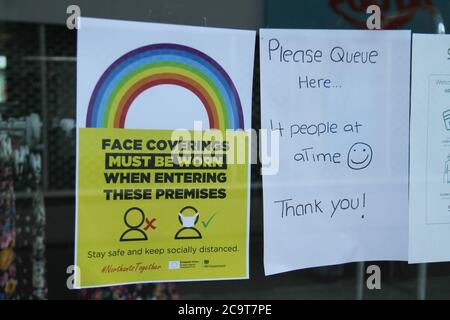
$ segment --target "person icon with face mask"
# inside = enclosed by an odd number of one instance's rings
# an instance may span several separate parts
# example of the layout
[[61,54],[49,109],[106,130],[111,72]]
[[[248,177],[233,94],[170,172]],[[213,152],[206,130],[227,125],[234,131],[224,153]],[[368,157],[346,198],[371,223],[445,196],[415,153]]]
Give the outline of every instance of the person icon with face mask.
[[[201,239],[202,236],[199,230],[195,226],[199,219],[199,213],[196,208],[190,206],[186,206],[178,213],[178,217],[179,221],[183,227],[177,232],[174,238],[177,239]],[[189,215],[185,214],[191,210],[191,214]]]

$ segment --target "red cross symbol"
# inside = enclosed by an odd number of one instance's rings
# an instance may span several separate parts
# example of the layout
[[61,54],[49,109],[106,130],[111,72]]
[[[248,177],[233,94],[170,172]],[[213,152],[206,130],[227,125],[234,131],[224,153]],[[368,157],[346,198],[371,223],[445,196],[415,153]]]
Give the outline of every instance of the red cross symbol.
[[144,228],[145,232],[146,231],[150,228],[154,230],[155,228],[156,230],[156,226],[154,224],[156,220],[156,218],[152,218],[150,221],[147,217],[145,220],[146,224],[146,225]]

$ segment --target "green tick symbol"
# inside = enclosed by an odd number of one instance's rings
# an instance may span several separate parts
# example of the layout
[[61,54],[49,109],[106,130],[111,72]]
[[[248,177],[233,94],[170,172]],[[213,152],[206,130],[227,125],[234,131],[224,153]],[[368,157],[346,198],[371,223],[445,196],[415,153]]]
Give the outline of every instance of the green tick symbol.
[[217,213],[218,212],[214,213],[209,219],[208,218],[206,222],[204,221],[201,222],[204,227],[205,228],[209,227],[208,226],[211,222]]

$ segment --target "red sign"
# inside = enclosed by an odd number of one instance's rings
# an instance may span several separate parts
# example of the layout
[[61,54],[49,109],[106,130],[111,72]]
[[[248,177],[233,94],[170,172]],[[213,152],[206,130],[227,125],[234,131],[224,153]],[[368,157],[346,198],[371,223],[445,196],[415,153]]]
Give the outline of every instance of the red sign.
[[432,0],[330,0],[330,5],[335,12],[340,15],[349,23],[354,26],[362,28],[366,28],[366,21],[369,16],[366,12],[368,6],[373,5],[378,5],[381,10],[381,25],[383,29],[394,29],[403,26],[409,22],[419,10],[424,10],[433,14],[437,12],[437,8],[433,5]]

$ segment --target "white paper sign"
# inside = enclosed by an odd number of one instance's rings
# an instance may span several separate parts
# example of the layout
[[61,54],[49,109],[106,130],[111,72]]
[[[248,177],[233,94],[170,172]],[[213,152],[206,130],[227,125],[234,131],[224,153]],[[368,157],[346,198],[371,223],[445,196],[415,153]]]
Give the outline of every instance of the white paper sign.
[[261,30],[260,39],[262,128],[277,130],[280,136],[279,170],[277,174],[263,176],[264,196],[264,261],[266,274],[273,274],[304,268],[367,260],[407,260],[408,152],[410,59],[410,31],[274,30]]
[[433,262],[450,260],[450,35],[436,35],[414,34],[413,39],[412,73],[411,124],[410,143],[411,147],[410,162],[410,221],[409,262],[415,263],[422,262]]
[[[192,54],[205,55],[205,59],[210,59],[212,64],[228,74],[229,80],[219,87],[224,91],[228,90],[229,83],[233,84],[230,90],[238,94],[242,110],[241,125],[246,129],[251,128],[251,113],[255,31],[164,24],[89,18],[81,18],[81,28],[78,34],[77,69],[77,127],[86,127],[86,120],[89,116],[88,105],[99,79],[114,62],[123,55],[130,55],[129,60],[135,59],[130,50],[147,47],[150,45],[161,46],[161,50],[167,50],[167,63],[183,62],[183,53],[178,57],[165,47],[172,45],[178,46],[172,50],[192,50]],[[201,94],[194,94],[195,90],[191,90],[175,84],[165,84],[152,87],[152,90],[146,90],[134,99],[132,107],[127,114],[124,125],[127,129],[193,129],[194,121],[203,122],[203,129],[209,129],[210,120]],[[198,61],[191,63],[199,65],[204,62],[198,57]],[[228,127],[233,127],[234,123],[228,120]],[[216,127],[220,127],[222,123],[217,121]],[[187,61],[189,53],[184,53]]]

